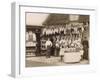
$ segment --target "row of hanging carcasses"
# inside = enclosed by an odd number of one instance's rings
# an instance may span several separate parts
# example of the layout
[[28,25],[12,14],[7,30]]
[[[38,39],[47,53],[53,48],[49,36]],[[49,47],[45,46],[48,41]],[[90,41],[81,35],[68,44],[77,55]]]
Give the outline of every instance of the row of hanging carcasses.
[[46,35],[59,34],[63,33],[64,34],[69,34],[71,31],[72,29],[74,33],[78,33],[79,32],[78,29],[80,28],[82,32],[84,31],[84,27],[83,23],[72,23],[74,24],[70,23],[72,24],[61,25],[57,25],[45,26],[46,27],[42,29],[42,35]]

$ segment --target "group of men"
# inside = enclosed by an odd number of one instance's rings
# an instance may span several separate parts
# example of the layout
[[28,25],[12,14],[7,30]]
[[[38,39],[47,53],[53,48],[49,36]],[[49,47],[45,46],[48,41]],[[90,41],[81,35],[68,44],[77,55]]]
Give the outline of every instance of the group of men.
[[60,56],[64,55],[64,51],[65,51],[69,48],[78,48],[82,49],[81,39],[79,38],[71,40],[73,39],[71,38],[66,38],[66,36],[60,37],[62,38],[58,37],[55,41],[51,41],[49,37],[45,44],[47,51],[47,55],[45,56],[49,57],[51,57],[49,56],[53,54],[55,56],[59,56],[60,54]]

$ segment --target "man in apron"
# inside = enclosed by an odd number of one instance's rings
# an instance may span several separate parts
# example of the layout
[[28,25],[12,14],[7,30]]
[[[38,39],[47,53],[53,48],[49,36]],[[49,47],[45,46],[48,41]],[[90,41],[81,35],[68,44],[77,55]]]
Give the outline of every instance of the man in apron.
[[46,55],[47,58],[50,58],[51,54],[51,51],[52,43],[48,37],[48,40],[47,40],[45,45],[47,50]]

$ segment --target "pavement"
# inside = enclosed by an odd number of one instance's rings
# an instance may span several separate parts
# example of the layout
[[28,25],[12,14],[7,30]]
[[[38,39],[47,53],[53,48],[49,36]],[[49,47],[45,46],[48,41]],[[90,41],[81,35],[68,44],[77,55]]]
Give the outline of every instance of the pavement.
[[44,57],[46,56],[41,56],[37,57],[26,57],[26,67],[34,67],[47,66],[59,66],[68,65],[81,64],[89,64],[89,61],[88,60],[84,60],[74,63],[66,63],[62,61],[61,61],[60,57],[56,57],[52,56],[49,58]]

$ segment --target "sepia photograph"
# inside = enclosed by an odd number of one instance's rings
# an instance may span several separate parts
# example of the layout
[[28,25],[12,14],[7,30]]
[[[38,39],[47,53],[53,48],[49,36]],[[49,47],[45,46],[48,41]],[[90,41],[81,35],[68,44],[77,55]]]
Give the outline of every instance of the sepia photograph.
[[90,36],[89,38],[90,28],[90,16],[85,14],[69,14],[51,13],[33,12],[25,12],[25,67],[34,67],[51,66],[60,66],[77,65],[88,65],[90,61],[89,56],[89,44]]

